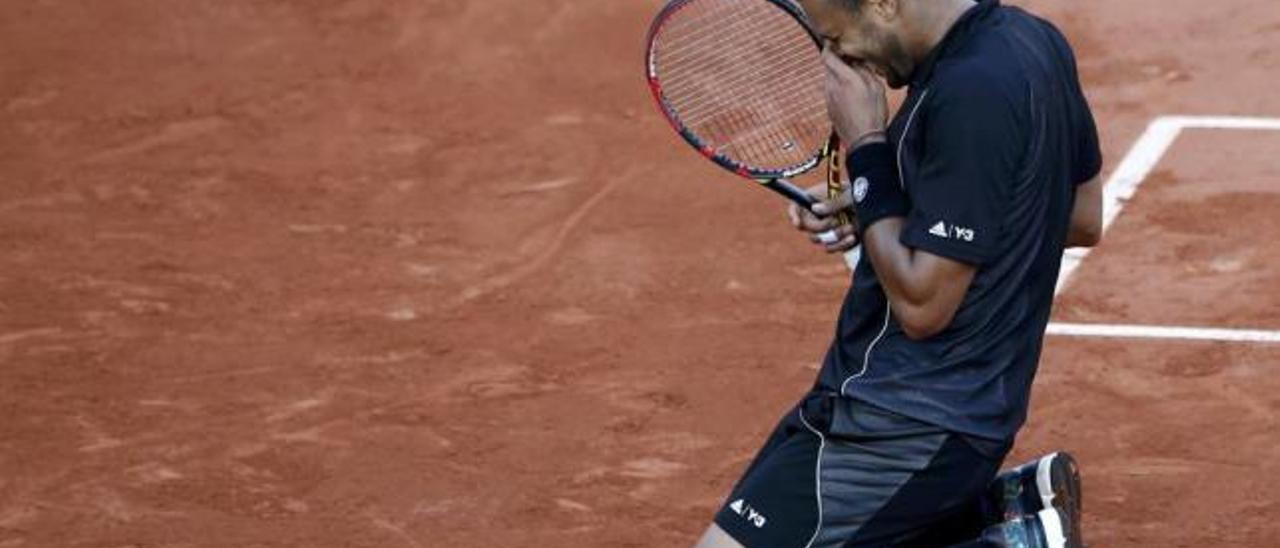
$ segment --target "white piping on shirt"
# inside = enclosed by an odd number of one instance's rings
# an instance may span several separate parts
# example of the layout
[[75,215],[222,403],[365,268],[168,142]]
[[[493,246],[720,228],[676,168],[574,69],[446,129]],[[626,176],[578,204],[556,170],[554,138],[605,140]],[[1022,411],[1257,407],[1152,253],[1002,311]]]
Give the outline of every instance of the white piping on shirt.
[[[840,394],[847,395],[846,391],[850,382],[863,376],[868,370],[870,354],[874,348],[882,339],[886,333],[891,319],[892,308],[886,291],[886,311],[884,320],[881,330],[868,346],[864,354],[862,366],[859,372],[847,378],[841,385]],[[900,185],[905,189],[905,180],[902,160],[902,156],[905,140],[912,126],[914,120],[919,109],[927,97],[929,90],[925,89],[921,94],[919,99],[913,107],[904,126],[903,132],[900,136],[896,153],[897,165]]]

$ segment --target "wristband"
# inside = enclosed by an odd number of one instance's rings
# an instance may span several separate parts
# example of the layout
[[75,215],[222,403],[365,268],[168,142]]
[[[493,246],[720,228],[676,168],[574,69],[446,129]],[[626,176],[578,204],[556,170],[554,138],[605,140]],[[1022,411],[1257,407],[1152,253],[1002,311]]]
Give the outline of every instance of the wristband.
[[910,209],[908,196],[902,188],[896,168],[896,162],[892,146],[884,142],[861,145],[849,153],[846,164],[852,183],[852,194],[857,220],[860,230],[864,231],[878,221],[888,217],[906,217]]

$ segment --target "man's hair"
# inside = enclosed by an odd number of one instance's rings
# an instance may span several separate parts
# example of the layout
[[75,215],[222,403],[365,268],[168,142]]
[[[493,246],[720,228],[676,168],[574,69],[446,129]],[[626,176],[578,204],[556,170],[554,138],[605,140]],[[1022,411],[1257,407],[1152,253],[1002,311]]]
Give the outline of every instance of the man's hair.
[[833,0],[836,4],[850,11],[857,12],[860,8],[863,0]]

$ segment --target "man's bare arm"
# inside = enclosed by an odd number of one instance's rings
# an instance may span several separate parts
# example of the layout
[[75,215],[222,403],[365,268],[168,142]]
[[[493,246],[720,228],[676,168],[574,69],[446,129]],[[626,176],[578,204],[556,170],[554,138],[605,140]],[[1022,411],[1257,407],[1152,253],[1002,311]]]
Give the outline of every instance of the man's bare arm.
[[967,293],[977,270],[974,266],[905,246],[899,241],[905,222],[903,218],[883,218],[862,233],[864,250],[868,255],[885,290],[894,314],[907,336],[913,339],[924,339],[940,333],[949,325]]
[[1102,183],[1100,177],[1096,177],[1088,182],[1078,186],[1072,213],[1067,243],[1067,247],[1092,247],[1098,244],[1101,238],[1103,230],[1103,200]]

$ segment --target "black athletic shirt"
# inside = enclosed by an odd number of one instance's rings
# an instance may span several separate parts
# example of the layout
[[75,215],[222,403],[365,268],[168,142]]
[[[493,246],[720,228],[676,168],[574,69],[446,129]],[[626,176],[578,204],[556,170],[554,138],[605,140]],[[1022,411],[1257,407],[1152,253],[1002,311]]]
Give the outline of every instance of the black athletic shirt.
[[863,254],[840,314],[835,339],[827,355],[817,386],[925,423],[1001,447],[1010,442],[1024,421],[1068,230],[1077,184],[1093,179],[1100,171],[1101,158],[1094,121],[1079,84],[1073,53],[1063,36],[1051,24],[1017,8],[1001,6],[997,0],[985,0],[967,11],[911,77],[908,96],[887,131],[896,152],[901,176],[912,206],[901,240],[903,245],[977,266],[976,276],[948,329],[924,341],[909,340],[894,317],[868,256]]

